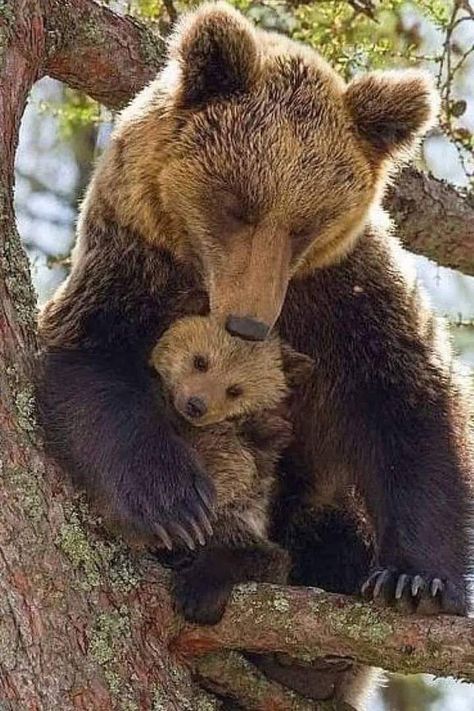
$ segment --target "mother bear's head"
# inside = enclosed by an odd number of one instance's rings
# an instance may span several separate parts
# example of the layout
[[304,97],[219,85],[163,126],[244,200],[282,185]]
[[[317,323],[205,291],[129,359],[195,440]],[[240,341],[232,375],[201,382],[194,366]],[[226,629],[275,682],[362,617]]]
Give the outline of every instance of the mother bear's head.
[[200,268],[210,296],[211,309],[225,320],[231,333],[252,339],[264,338],[279,316],[289,279],[331,264],[349,252],[380,199],[389,170],[399,160],[409,155],[436,115],[436,96],[428,76],[417,71],[382,72],[363,75],[346,84],[317,53],[284,37],[254,28],[244,17],[224,3],[203,5],[180,22],[171,41],[168,62],[159,76],[121,115],[112,143],[116,161],[106,161],[106,172],[116,171],[117,194],[112,195],[113,209],[119,212],[121,225],[124,221],[150,241],[170,249],[179,259],[190,260]]

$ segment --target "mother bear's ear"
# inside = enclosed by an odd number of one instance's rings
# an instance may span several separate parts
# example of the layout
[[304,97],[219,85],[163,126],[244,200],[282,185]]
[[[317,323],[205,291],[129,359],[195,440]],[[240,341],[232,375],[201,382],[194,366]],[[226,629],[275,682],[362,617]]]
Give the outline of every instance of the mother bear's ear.
[[439,98],[430,75],[418,70],[402,70],[398,71],[375,72],[356,78],[348,85],[345,96],[345,102],[361,136],[375,161],[391,156],[395,158],[410,155],[420,139],[435,122],[439,106]]
[[170,41],[170,57],[178,62],[180,73],[178,103],[184,108],[190,108],[204,104],[215,98],[222,98],[246,91],[250,88],[258,72],[259,61],[254,29],[250,22],[230,6],[223,2],[203,4],[195,11],[184,16],[179,23]]

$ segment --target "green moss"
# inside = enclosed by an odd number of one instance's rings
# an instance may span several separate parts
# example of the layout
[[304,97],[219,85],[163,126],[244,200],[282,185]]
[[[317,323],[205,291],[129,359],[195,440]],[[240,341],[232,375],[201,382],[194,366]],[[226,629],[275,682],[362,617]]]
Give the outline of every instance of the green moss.
[[160,37],[149,30],[144,28],[142,35],[140,49],[141,47],[141,52],[146,64],[154,67],[158,70],[163,63],[163,59],[165,54],[165,44],[161,37]]
[[132,689],[123,679],[120,673],[119,665],[123,650],[128,645],[130,637],[130,618],[126,608],[122,608],[118,611],[104,612],[98,615],[90,635],[88,653],[95,663],[102,667],[104,678],[114,702],[113,707],[124,711],[138,711],[139,707],[134,699],[134,693]]
[[137,587],[140,581],[139,575],[130,557],[130,554],[124,549],[117,549],[110,561],[109,570],[109,577],[112,587],[117,591],[125,594]]
[[279,612],[285,612],[290,609],[290,605],[287,599],[284,594],[280,594],[276,592],[273,597],[273,607]]
[[336,608],[329,602],[323,599],[322,601],[315,600],[313,607],[315,614],[323,616],[328,620],[328,623],[334,630],[352,638],[369,642],[380,642],[384,640],[393,633],[393,626],[387,622],[376,608],[364,602],[353,602],[350,606],[341,608]]
[[157,685],[152,690],[152,707],[151,711],[167,711],[168,705],[166,700],[163,696],[161,689]]
[[6,373],[9,386],[11,392],[16,413],[16,423],[19,428],[28,435],[31,439],[35,440],[38,426],[37,419],[37,413],[34,389],[31,383],[20,372],[17,366],[12,365],[6,368]]
[[6,468],[3,473],[6,479],[8,479],[16,496],[17,504],[24,512],[27,517],[34,523],[38,523],[43,515],[42,513],[44,509],[41,491],[38,483],[39,472],[32,471],[26,468],[15,467],[17,468]]
[[104,40],[99,23],[98,23],[92,19],[91,20],[82,22],[80,27],[81,37],[84,41],[92,46],[103,44]]
[[81,586],[84,590],[89,590],[99,585],[101,581],[101,576],[100,567],[102,562],[101,557],[96,549],[90,544],[83,526],[80,521],[76,513],[72,512],[69,517],[69,520],[61,526],[57,542],[72,564],[74,568],[82,573]]
[[29,385],[17,393],[15,399],[15,403],[17,414],[17,423],[23,430],[31,434],[35,432],[37,427],[36,412],[36,406],[33,387]]
[[217,699],[202,691],[198,697],[195,702],[195,711],[216,711],[222,707],[221,703]]
[[130,621],[126,612],[122,610],[119,612],[101,613],[96,620],[90,640],[89,645],[89,654],[98,665],[107,667],[107,671],[112,671],[108,666],[110,663],[118,661],[120,654],[120,649],[123,643],[130,635]]
[[0,19],[7,21],[11,25],[15,18],[14,11],[10,0],[0,0]]
[[340,619],[335,618],[335,629],[339,628],[351,637],[367,639],[369,641],[382,641],[393,633],[393,626],[386,621],[380,618],[377,612],[370,607],[367,603],[355,603],[348,609],[346,614],[342,615]]

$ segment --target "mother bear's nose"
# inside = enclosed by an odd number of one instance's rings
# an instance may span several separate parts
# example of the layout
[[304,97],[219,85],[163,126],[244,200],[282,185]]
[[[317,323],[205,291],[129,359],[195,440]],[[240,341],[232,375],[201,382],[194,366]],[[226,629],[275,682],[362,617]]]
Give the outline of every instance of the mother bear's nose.
[[266,339],[271,329],[271,327],[265,323],[248,316],[243,317],[230,315],[226,321],[226,329],[231,335],[236,336],[249,341],[262,341]]

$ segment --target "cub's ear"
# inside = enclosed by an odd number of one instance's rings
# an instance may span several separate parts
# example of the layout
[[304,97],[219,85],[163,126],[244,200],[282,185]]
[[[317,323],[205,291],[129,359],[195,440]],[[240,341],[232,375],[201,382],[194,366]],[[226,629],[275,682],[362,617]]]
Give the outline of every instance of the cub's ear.
[[230,96],[248,90],[257,73],[259,62],[254,30],[250,22],[225,2],[204,3],[195,11],[184,16],[179,23],[170,43],[170,57],[178,62],[180,69],[180,90],[178,94],[178,102],[185,108],[203,104],[214,98]]
[[374,72],[355,79],[347,87],[345,98],[346,104],[362,138],[366,140],[372,150],[375,159],[383,158],[389,155],[395,157],[399,154],[409,154],[415,147],[418,141],[435,122],[439,106],[439,98],[430,75],[418,70],[403,70],[399,71]]
[[283,369],[288,387],[293,388],[308,382],[314,372],[315,364],[314,360],[308,356],[302,353],[296,351],[286,343],[281,343],[281,354]]

